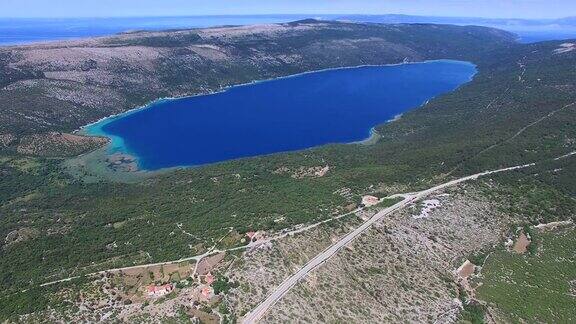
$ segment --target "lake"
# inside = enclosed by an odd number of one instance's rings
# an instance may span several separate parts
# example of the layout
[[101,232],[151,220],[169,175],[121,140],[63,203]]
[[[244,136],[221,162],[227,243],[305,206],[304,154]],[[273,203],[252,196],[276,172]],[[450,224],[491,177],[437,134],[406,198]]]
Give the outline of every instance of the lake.
[[219,93],[178,99],[160,100],[146,107],[100,121],[84,128],[86,134],[112,137],[109,153],[127,153],[137,158],[139,167],[145,171],[177,166],[195,166],[245,157],[297,150],[333,143],[348,143],[360,141],[369,137],[372,128],[424,103],[431,98],[451,91],[471,80],[476,72],[475,65],[466,62],[442,60],[428,62],[386,66],[374,66],[328,70],[233,87]]

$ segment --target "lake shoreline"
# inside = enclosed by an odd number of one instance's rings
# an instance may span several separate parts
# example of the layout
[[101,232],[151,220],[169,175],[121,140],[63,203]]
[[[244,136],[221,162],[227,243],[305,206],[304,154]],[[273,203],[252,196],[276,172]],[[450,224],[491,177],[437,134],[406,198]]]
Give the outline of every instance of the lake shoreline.
[[[141,111],[167,102],[192,98],[209,96],[227,92],[233,89],[285,79],[300,77],[306,75],[332,71],[359,69],[373,67],[390,67],[408,65],[419,65],[443,62],[465,65],[476,68],[475,64],[469,62],[446,59],[440,59],[436,60],[431,60],[373,65],[364,65],[337,67],[302,72],[300,73],[266,79],[252,81],[235,85],[227,86],[220,89],[196,94],[177,97],[165,97],[156,99],[144,105],[116,114],[104,117],[94,122],[82,126],[74,132],[82,135],[104,137],[110,140],[106,145],[89,156],[98,155],[96,159],[103,163],[107,161],[106,157],[115,154],[121,154],[133,157],[135,161],[139,161],[140,157],[129,149],[123,142],[123,139],[119,136],[109,134],[102,130],[102,127],[120,118],[126,117]],[[278,154],[315,148],[332,143],[334,144],[355,145],[374,145],[380,138],[379,134],[374,129],[379,125],[389,123],[394,121],[401,117],[402,112],[393,118],[375,125],[369,130],[369,134],[366,138],[357,141],[329,142],[323,144],[315,145],[299,149],[272,152],[243,157],[243,156],[213,162],[197,164],[184,164],[179,166],[175,166],[155,168],[143,168],[136,162],[138,166],[137,170],[131,167],[131,171],[114,171],[114,173],[122,172],[154,174],[159,171],[198,167],[233,160],[273,154]],[[408,109],[415,109],[426,104],[425,102]],[[477,72],[469,76],[471,80]]]
[[435,60],[412,61],[408,62],[383,64],[368,64],[351,66],[327,68],[318,70],[308,71],[282,76],[252,81],[224,87],[220,89],[203,93],[173,97],[162,97],[151,101],[143,105],[118,113],[103,117],[96,121],[86,124],[75,130],[72,132],[75,134],[90,136],[97,136],[83,133],[85,129],[102,122],[106,120],[112,120],[132,114],[151,107],[157,104],[169,101],[212,95],[226,92],[233,88],[248,86],[256,84],[297,77],[305,75],[331,71],[344,70],[371,67],[387,67],[417,64],[425,64],[439,62],[449,62],[459,64],[463,64],[477,66],[474,64],[469,62],[447,59],[437,59]]

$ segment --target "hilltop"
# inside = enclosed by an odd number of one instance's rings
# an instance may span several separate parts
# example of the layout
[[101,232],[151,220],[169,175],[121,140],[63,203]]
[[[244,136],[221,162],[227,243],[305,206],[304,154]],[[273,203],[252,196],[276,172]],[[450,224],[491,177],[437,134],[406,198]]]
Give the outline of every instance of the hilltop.
[[[304,20],[295,23],[153,32],[131,32],[108,37],[0,48],[0,105],[4,112],[0,117],[0,135],[3,144],[0,149],[11,151],[17,150],[33,139],[38,142],[39,137],[46,136],[46,145],[62,146],[52,140],[51,132],[68,133],[96,120],[134,108],[163,97],[179,97],[216,91],[232,85],[319,69],[368,64],[380,64],[443,58],[468,59],[492,48],[510,43],[513,38],[512,34],[489,28],[423,25],[378,25]],[[73,156],[79,151],[62,152]]]

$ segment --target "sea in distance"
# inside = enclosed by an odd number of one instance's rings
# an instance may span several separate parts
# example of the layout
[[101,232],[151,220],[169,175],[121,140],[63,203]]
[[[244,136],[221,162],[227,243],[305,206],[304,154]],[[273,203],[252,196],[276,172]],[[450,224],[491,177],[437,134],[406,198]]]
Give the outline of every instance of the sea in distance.
[[348,143],[360,141],[368,138],[373,127],[421,105],[432,98],[454,90],[472,79],[477,68],[469,62],[440,60],[427,62],[382,66],[371,66],[326,70],[232,87],[219,93],[175,99],[159,100],[145,107],[105,119],[85,127],[82,132],[90,135],[110,137],[112,141],[108,148],[109,153],[124,153],[136,157],[140,169],[151,170],[180,166],[197,166],[234,159],[309,148],[331,143]]
[[467,18],[451,18],[395,15],[326,15],[316,16],[292,14],[288,15],[276,14],[278,15],[249,15],[203,16],[159,17],[123,17],[101,18],[0,18],[0,46],[5,45],[27,44],[37,42],[83,38],[108,35],[137,30],[157,30],[212,27],[216,26],[279,23],[294,21],[309,18],[363,22],[390,23],[432,23],[487,26],[507,30],[519,35],[519,41],[527,43],[547,40],[576,38],[576,23],[566,20],[563,25],[553,21],[538,21],[498,20]]
[[306,18],[306,16],[294,15],[246,15],[244,16],[206,16],[174,17],[124,17],[100,18],[0,18],[0,45],[14,45],[50,41],[75,39],[111,35],[119,33],[140,30],[154,31],[159,30],[213,27],[214,26],[237,25],[279,23],[292,21]]

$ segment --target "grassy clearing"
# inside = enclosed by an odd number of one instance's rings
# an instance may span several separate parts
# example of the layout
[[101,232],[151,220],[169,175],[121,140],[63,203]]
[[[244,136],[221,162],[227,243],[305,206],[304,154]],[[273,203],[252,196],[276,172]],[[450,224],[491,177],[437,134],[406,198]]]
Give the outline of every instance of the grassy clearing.
[[478,288],[478,298],[486,302],[512,322],[572,323],[576,321],[576,288],[574,283],[576,279],[576,229],[574,227],[554,232],[537,233],[535,238],[538,245],[537,252],[521,255],[502,250],[496,252],[488,259],[482,272],[484,277],[483,285]]

